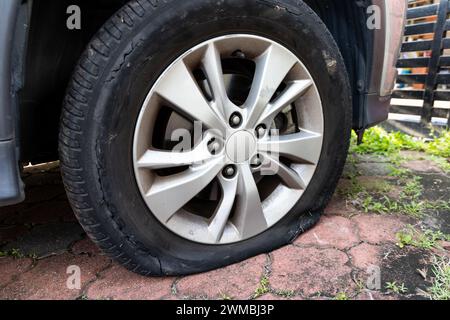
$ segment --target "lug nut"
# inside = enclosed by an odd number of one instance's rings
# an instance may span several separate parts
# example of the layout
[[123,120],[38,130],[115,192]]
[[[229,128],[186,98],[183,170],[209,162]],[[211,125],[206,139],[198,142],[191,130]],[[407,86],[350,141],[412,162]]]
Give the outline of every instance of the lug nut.
[[263,164],[262,160],[262,156],[259,154],[256,155],[251,159],[250,164],[253,168],[257,168],[261,166]]
[[236,173],[236,169],[234,165],[230,165],[226,167],[225,167],[223,171],[223,176],[226,178],[230,179],[234,177]]
[[233,113],[230,118],[230,123],[231,127],[236,128],[240,126],[242,122],[242,117],[239,113],[235,112],[237,113]]
[[213,140],[212,138],[208,144],[208,150],[211,154],[215,155],[215,154],[219,153],[221,146],[221,145],[214,137]]
[[262,124],[263,125],[259,125],[256,129],[256,134],[259,139],[263,138],[266,134],[267,130],[267,127],[266,126]]
[[245,52],[244,54],[241,50],[237,50],[233,52],[232,55],[234,57],[240,58],[241,59],[245,59],[246,57]]

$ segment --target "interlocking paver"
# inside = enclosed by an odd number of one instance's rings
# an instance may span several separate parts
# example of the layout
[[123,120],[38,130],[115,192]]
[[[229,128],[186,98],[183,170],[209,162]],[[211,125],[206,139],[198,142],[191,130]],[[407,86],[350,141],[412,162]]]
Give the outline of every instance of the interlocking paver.
[[84,239],[78,241],[73,244],[71,248],[71,252],[76,255],[85,254],[93,256],[101,253],[98,247],[88,238],[84,238]]
[[443,172],[441,168],[439,168],[435,162],[430,160],[414,160],[403,163],[402,166],[405,168],[411,170],[415,172],[428,173],[441,173]]
[[[356,164],[347,164],[347,179],[341,179],[340,192],[334,196],[317,226],[296,240],[294,244],[275,251],[270,256],[262,255],[228,267],[202,274],[178,278],[146,278],[132,273],[112,262],[89,240],[77,222],[67,200],[56,163],[26,169],[27,201],[16,206],[0,208],[0,256],[9,256],[0,258],[0,299],[182,299],[186,298],[235,299],[252,298],[264,275],[268,277],[267,293],[256,299],[262,300],[289,299],[332,299],[340,293],[357,300],[375,300],[417,298],[416,289],[426,290],[430,279],[424,280],[416,269],[430,269],[431,255],[450,256],[450,244],[442,241],[438,250],[418,250],[410,247],[401,249],[396,246],[396,233],[410,224],[417,224],[419,220],[394,214],[380,215],[361,212],[360,207],[345,190],[350,191],[355,181],[369,193],[374,192],[402,201],[400,197],[402,187],[395,178],[386,176],[392,169],[388,158],[377,156],[356,156]],[[411,159],[404,165],[421,178],[424,189],[421,199],[430,201],[447,200],[450,186],[450,177],[422,154],[415,152],[403,154]],[[443,209],[430,211],[420,222],[420,226],[450,234],[450,213]],[[381,272],[380,291],[360,290],[370,275],[367,269],[371,266],[379,267]],[[79,266],[81,271],[81,289],[71,290],[67,288],[67,266]],[[395,281],[408,287],[408,293],[396,296],[384,289],[387,281]],[[383,192],[386,184],[390,185],[389,192]],[[32,260],[27,255],[43,259]]]
[[[96,279],[97,273],[101,271],[110,264],[110,260],[104,257],[99,256],[92,258],[85,256],[76,256],[66,253],[61,255],[48,258],[38,261],[36,266],[30,270],[20,275],[17,280],[10,284],[0,290],[0,299],[19,300],[25,299],[34,300],[46,300],[51,299],[66,300],[79,298],[82,293],[82,288],[90,282]],[[70,266],[77,266],[81,272],[81,288],[79,289],[68,286],[69,277],[71,275],[68,271]],[[71,286],[74,283],[70,282]]]
[[26,271],[31,267],[33,262],[32,259],[27,258],[17,259],[10,257],[0,258],[0,288],[6,285],[19,277],[19,275]]
[[324,216],[316,227],[299,237],[299,238],[295,243],[298,245],[315,245],[323,247],[332,247],[340,249],[348,249],[360,242],[354,223],[350,219],[338,216]]
[[396,233],[401,230],[405,228],[408,223],[405,218],[396,216],[376,215],[360,215],[351,219],[356,223],[359,230],[360,239],[368,243],[373,244],[381,244],[390,242],[394,244],[397,240],[396,237]]
[[300,293],[304,296],[309,297],[321,293],[327,296],[333,296],[341,292],[353,292],[354,288],[354,284],[351,277],[351,268],[347,265],[349,261],[348,257],[344,252],[334,249],[306,248],[300,248],[293,246],[288,246],[273,253],[272,273],[270,277],[271,286],[278,291],[294,291]]
[[98,280],[91,284],[88,289],[86,295],[86,299],[103,300],[158,300],[171,295],[172,285],[175,279],[171,278],[151,278],[138,275],[131,272],[118,265],[114,265],[106,271],[102,272]]
[[365,271],[372,266],[379,266],[381,258],[382,251],[382,247],[368,244],[367,243],[363,243],[351,249],[349,252],[353,265],[357,268]]
[[266,256],[262,255],[243,262],[217,270],[202,274],[186,277],[182,279],[177,283],[178,295],[181,297],[194,297],[215,298],[220,299],[224,297],[230,297],[234,299],[248,299],[254,294],[263,276],[264,268],[267,261]]

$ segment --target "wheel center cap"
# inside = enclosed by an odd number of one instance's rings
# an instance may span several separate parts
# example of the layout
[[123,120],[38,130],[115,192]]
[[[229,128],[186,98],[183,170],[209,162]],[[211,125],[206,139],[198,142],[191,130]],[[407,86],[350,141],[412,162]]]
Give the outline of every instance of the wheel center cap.
[[226,153],[229,159],[235,163],[239,164],[248,161],[255,154],[257,147],[256,139],[254,135],[247,131],[243,130],[233,133],[229,138],[226,144]]

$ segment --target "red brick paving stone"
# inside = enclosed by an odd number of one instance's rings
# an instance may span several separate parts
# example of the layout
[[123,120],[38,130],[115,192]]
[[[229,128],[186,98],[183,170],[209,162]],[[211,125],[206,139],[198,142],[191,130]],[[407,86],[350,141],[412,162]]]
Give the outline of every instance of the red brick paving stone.
[[402,164],[403,167],[415,172],[428,173],[441,173],[443,172],[441,168],[433,161],[429,160],[414,160]]
[[26,259],[16,259],[8,257],[0,258],[0,287],[4,286],[14,280],[22,273],[30,268],[33,262],[32,259],[24,258]]
[[107,267],[110,263],[109,259],[102,257],[90,258],[86,256],[74,256],[70,254],[63,254],[63,255],[51,257],[38,262],[36,266],[29,271],[21,275],[18,280],[0,290],[0,299],[17,300],[70,300],[78,298],[81,294],[81,290],[71,290],[67,288],[67,281],[69,276],[66,272],[68,267],[75,265],[81,267],[81,281],[82,287],[96,278],[96,274]]
[[357,209],[353,206],[352,206],[350,202],[343,198],[339,196],[334,196],[327,207],[324,211],[325,215],[337,215],[346,217],[350,217],[358,213]]
[[379,267],[380,263],[381,248],[380,247],[364,243],[360,245],[351,249],[349,252],[354,266],[362,270],[366,271],[369,267],[374,265]]
[[71,250],[73,254],[78,255],[83,254],[87,254],[93,256],[97,255],[101,253],[100,249],[88,238],[85,238],[85,239],[78,241],[72,246]]
[[373,244],[379,244],[391,242],[396,242],[396,233],[403,229],[407,225],[405,218],[396,216],[374,215],[361,215],[351,219],[356,223],[359,230],[359,235],[361,240]]
[[340,249],[346,249],[352,247],[360,242],[357,233],[356,227],[352,221],[346,218],[338,216],[324,216],[316,227],[301,236],[295,243],[298,245],[315,245],[323,247],[332,247]]
[[272,288],[277,291],[292,291],[302,293],[303,296],[309,297],[320,293],[327,296],[334,296],[340,292],[345,292],[349,293],[354,290],[354,284],[351,278],[351,268],[346,265],[349,261],[347,255],[340,251],[334,249],[300,248],[293,246],[288,246],[273,253],[272,272],[270,279],[270,283]]
[[87,291],[87,295],[88,299],[97,300],[158,300],[164,298],[170,297],[171,293],[171,287],[174,281],[174,278],[158,278],[146,277],[135,274],[118,265],[114,265],[114,266],[102,273],[99,279],[90,285]]
[[447,251],[450,251],[450,241],[439,241],[438,245],[442,248]]
[[450,258],[450,242],[444,241],[439,241],[438,243],[438,247],[432,249],[432,252],[437,256],[442,257],[446,257]]
[[224,295],[237,299],[248,299],[253,295],[258,286],[261,279],[266,261],[266,256],[261,255],[240,263],[217,270],[202,274],[186,277],[180,280],[177,285],[179,296],[200,297],[207,297],[213,299],[219,299]]

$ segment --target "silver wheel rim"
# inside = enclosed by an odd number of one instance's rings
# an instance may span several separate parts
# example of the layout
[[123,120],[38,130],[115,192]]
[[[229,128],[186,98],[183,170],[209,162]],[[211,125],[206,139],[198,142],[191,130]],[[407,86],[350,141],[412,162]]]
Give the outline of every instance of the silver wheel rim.
[[[179,236],[198,243],[219,245],[233,243],[249,239],[269,229],[291,211],[301,198],[310,183],[318,165],[322,149],[324,125],[321,99],[313,78],[299,58],[282,45],[263,37],[241,34],[213,38],[194,47],[179,57],[163,72],[150,91],[143,105],[137,122],[133,144],[133,157],[136,180],[143,198],[151,212],[163,225]],[[194,131],[193,147],[188,149],[183,138]],[[165,146],[170,139],[178,142],[175,148]],[[161,113],[168,115],[162,122]],[[203,128],[195,131],[201,122]],[[274,131],[282,127],[282,132]]]

